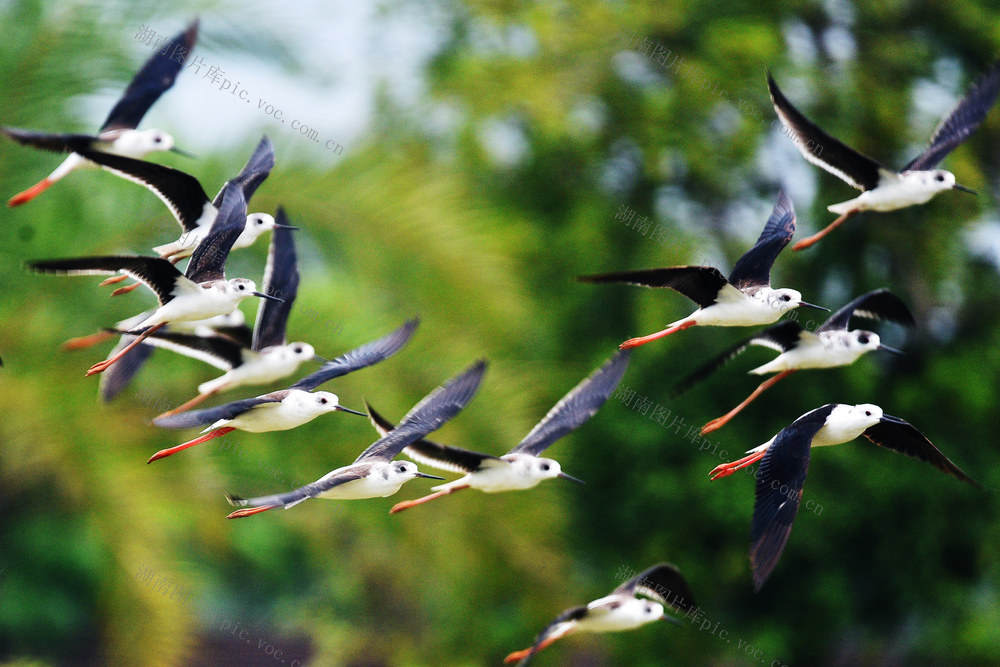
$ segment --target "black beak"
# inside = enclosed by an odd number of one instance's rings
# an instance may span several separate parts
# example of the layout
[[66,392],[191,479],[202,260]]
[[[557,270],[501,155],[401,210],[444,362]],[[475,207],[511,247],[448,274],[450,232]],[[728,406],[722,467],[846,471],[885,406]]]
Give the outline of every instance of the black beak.
[[300,228],[296,226],[285,225],[279,224],[275,224],[274,228],[282,229],[295,230],[299,230]]
[[255,291],[250,293],[254,296],[279,302],[284,304],[284,299],[274,296],[259,292]]
[[317,362],[321,364],[325,364],[329,360],[323,359],[325,358],[318,356],[320,355],[313,355],[312,360]]
[[901,350],[888,346],[880,344],[877,348],[879,351],[883,351],[888,352],[899,355],[903,355],[906,353]]
[[414,473],[416,477],[418,477],[439,480],[443,480],[446,478],[440,476],[432,475],[421,472]]
[[343,411],[348,413],[357,415],[365,417],[369,416],[365,413],[356,411],[348,408],[341,405],[337,405],[335,409],[339,411]]
[[971,194],[978,195],[978,193],[974,190],[965,186],[955,183],[952,189]]
[[558,475],[559,478],[567,479],[568,480],[580,484],[585,484],[585,482],[577,478],[571,476],[561,472]]
[[659,620],[662,620],[667,621],[678,625],[682,625],[680,621],[670,616],[666,615],[662,615]]
[[172,147],[169,151],[193,159],[197,159],[196,156],[186,151],[180,149],[176,147]]
[[816,309],[821,310],[826,312],[830,312],[830,309],[825,307],[805,302],[800,302],[799,305],[801,307],[807,307]]

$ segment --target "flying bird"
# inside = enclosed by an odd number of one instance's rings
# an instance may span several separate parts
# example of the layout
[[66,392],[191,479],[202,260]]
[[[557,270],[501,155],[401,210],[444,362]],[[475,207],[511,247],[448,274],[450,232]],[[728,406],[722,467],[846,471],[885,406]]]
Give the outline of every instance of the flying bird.
[[802,301],[800,292],[787,288],[774,289],[770,285],[770,270],[777,256],[790,241],[795,231],[796,218],[791,200],[781,191],[773,211],[755,245],[738,260],[727,280],[717,268],[702,266],[684,266],[592,275],[578,277],[578,281],[596,283],[621,283],[655,288],[666,287],[678,292],[695,302],[700,307],[689,316],[674,322],[660,332],[627,340],[619,346],[624,349],[641,345],[693,326],[755,326],[773,323],[790,310],[803,306],[828,310]]
[[197,396],[178,407],[160,416],[169,416],[189,409],[215,394],[241,386],[265,384],[292,375],[304,361],[327,361],[317,355],[312,345],[302,342],[288,342],[286,335],[288,317],[297,294],[299,277],[294,239],[284,211],[280,206],[277,212],[278,225],[272,238],[264,278],[263,293],[282,298],[281,302],[265,301],[258,310],[252,337],[249,341],[226,335],[203,336],[196,333],[161,331],[149,337],[145,343],[201,360],[226,372],[221,377],[199,384]]
[[[419,463],[442,470],[463,473],[462,478],[431,488],[434,493],[421,498],[398,503],[389,512],[396,513],[466,488],[474,488],[486,493],[492,493],[533,488],[543,480],[558,477],[581,483],[581,481],[562,472],[560,464],[556,460],[540,457],[541,453],[556,441],[582,425],[596,413],[619,384],[628,366],[629,352],[621,351],[565,395],[524,438],[516,447],[499,457],[422,440],[409,444],[402,452]],[[388,435],[393,430],[393,425],[368,407],[370,421],[382,435]]]
[[878,334],[864,330],[847,330],[851,316],[894,322],[909,327],[915,326],[913,315],[902,301],[887,289],[879,289],[860,296],[837,311],[812,333],[795,321],[788,320],[768,328],[743,341],[697,370],[675,387],[677,394],[709,375],[751,345],[770,347],[781,353],[773,360],[748,372],[759,375],[779,373],[761,383],[746,399],[725,415],[711,421],[702,428],[701,433],[705,434],[721,428],[766,390],[795,371],[802,369],[830,368],[850,365],[866,353],[877,350],[902,355],[900,350],[882,344]]
[[866,210],[889,211],[925,203],[939,193],[948,190],[956,190],[976,194],[973,190],[957,183],[954,173],[934,168],[949,153],[969,137],[978,127],[996,101],[1000,87],[1000,60],[979,80],[939,124],[932,137],[929,147],[897,172],[845,145],[819,128],[790,103],[778,87],[771,75],[767,75],[768,88],[778,118],[791,132],[797,146],[806,160],[820,167],[861,191],[861,195],[851,200],[829,206],[828,210],[840,216],[823,230],[795,244],[792,250],[800,250],[811,246],[853,215]]
[[[136,129],[145,114],[164,92],[171,87],[194,45],[198,35],[198,20],[194,20],[188,27],[150,57],[132,80],[107,117],[96,136],[55,134],[5,127],[0,129],[6,135],[19,143],[48,151],[67,152],[67,143],[72,142],[94,150],[139,158],[153,151],[171,151],[183,153],[175,147],[173,138],[165,132],[156,129],[140,130]],[[91,166],[83,156],[72,152],[50,175],[35,185],[11,198],[7,204],[12,207],[26,203],[74,170]]]
[[803,487],[809,464],[811,447],[830,446],[848,442],[862,435],[874,444],[924,461],[952,476],[975,487],[980,486],[956,466],[919,431],[905,420],[885,414],[879,406],[871,404],[848,405],[831,403],[815,409],[800,417],[766,443],[750,451],[750,455],[739,461],[720,466],[712,471],[713,479],[727,475],[762,458],[761,466],[756,475],[755,502],[752,522],[750,554],[755,591],[759,591],[774,569],[785,545],[801,501]]
[[28,266],[38,272],[68,275],[125,274],[145,285],[157,295],[159,307],[132,331],[137,336],[114,356],[91,367],[88,376],[105,370],[169,322],[200,320],[233,312],[241,300],[250,296],[280,301],[280,298],[257,292],[253,280],[241,278],[226,280],[224,266],[230,249],[244,228],[246,217],[246,200],[241,186],[233,183],[225,189],[219,220],[212,232],[196,250],[183,274],[172,264],[163,258],[140,256],[101,256],[28,262]]
[[210,408],[157,417],[153,422],[156,426],[171,429],[181,429],[207,425],[200,437],[156,453],[149,459],[148,463],[237,430],[257,433],[292,429],[308,422],[323,414],[334,411],[343,411],[364,416],[366,414],[340,406],[338,395],[328,392],[313,392],[315,388],[330,380],[378,363],[394,355],[408,343],[420,322],[414,318],[386,336],[358,347],[324,364],[320,369],[300,380],[288,388]]
[[247,499],[227,495],[230,504],[245,508],[231,512],[226,518],[241,518],[279,507],[290,508],[310,498],[347,499],[364,499],[394,495],[406,481],[419,477],[438,479],[442,478],[420,472],[415,464],[407,461],[393,461],[403,448],[437,429],[460,412],[475,395],[487,365],[481,359],[465,371],[429,394],[412,408],[398,427],[366,448],[352,464],[334,470],[312,483],[286,493]]
[[517,662],[521,665],[526,665],[532,656],[559,639],[578,632],[604,633],[631,630],[659,620],[680,624],[677,620],[665,614],[666,606],[685,613],[696,608],[688,585],[677,568],[667,563],[660,563],[626,581],[606,596],[593,601],[586,605],[566,610],[538,635],[533,646],[510,654],[505,658],[504,663]]

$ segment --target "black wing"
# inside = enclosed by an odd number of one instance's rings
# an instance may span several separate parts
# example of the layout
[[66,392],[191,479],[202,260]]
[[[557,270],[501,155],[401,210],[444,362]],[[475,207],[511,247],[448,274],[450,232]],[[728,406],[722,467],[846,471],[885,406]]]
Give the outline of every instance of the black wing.
[[770,270],[777,256],[793,237],[796,227],[796,217],[793,205],[786,193],[782,190],[764,229],[753,247],[737,261],[729,277],[729,283],[740,289],[757,285],[766,286],[770,284]]
[[703,308],[710,306],[715,302],[719,293],[728,282],[719,270],[712,267],[690,266],[675,267],[630,271],[582,276],[578,277],[577,281],[596,283],[620,283],[657,288],[669,288],[687,297]]
[[197,283],[224,279],[224,266],[230,250],[245,228],[247,213],[247,202],[239,185],[227,185],[224,189],[223,202],[208,235],[199,243],[192,254],[186,270],[186,277]]
[[754,590],[759,591],[775,567],[789,536],[801,500],[802,490],[808,469],[812,439],[823,426],[836,404],[828,404],[803,415],[777,435],[764,456],[756,476],[755,501],[752,521],[750,558],[753,571]]
[[780,121],[794,133],[792,137],[800,151],[806,160],[837,176],[851,185],[863,191],[876,188],[881,177],[880,170],[892,172],[876,161],[858,152],[826,133],[808,119],[790,103],[780,90],[772,77],[768,73],[767,82],[773,105]]
[[[195,334],[166,331],[161,329],[149,336],[146,340],[148,344],[170,350],[179,354],[200,360],[222,370],[229,370],[244,363],[243,353],[245,348],[235,340],[226,336],[202,336]],[[133,333],[142,333],[140,330]]]
[[536,456],[560,438],[574,430],[591,418],[605,402],[620,382],[628,366],[629,356],[627,349],[617,353],[601,367],[583,380],[561,399],[510,453],[526,453]]
[[279,206],[275,220],[279,226],[273,230],[264,277],[263,292],[284,300],[279,302],[263,298],[258,308],[251,349],[258,351],[271,346],[284,344],[287,340],[286,331],[288,317],[296,296],[299,283],[299,277],[293,233],[291,229],[287,229],[288,221],[283,208]]
[[202,186],[196,178],[180,170],[150,162],[98,151],[80,149],[76,151],[85,158],[122,177],[144,186],[158,196],[169,209],[184,231],[189,232],[202,224],[214,222],[216,212]]
[[906,305],[895,295],[887,289],[883,288],[866,293],[856,298],[834,313],[816,331],[817,333],[834,329],[847,330],[850,319],[853,315],[878,320],[885,320],[911,327],[915,326],[915,319]]
[[611,594],[624,593],[652,598],[664,605],[684,612],[697,607],[686,581],[676,567],[667,563],[660,563],[639,574],[617,587]]
[[[249,202],[262,182],[267,178],[275,163],[275,156],[272,143],[266,135],[264,135],[253,153],[239,174],[228,182],[239,185],[243,191],[245,200]],[[217,195],[213,202],[216,207],[221,205],[225,185]]]
[[40,149],[59,153],[80,152],[84,150],[98,150],[107,143],[94,136],[81,134],[49,133],[10,127],[1,127],[0,132],[18,143]]
[[256,397],[235,401],[215,407],[189,411],[154,419],[153,424],[160,427],[170,429],[183,429],[212,424],[221,419],[232,419],[260,405],[271,403],[280,403],[288,393],[284,391],[278,391]]
[[[101,374],[99,386],[99,394],[103,401],[109,402],[128,385],[133,378],[139,371],[154,351],[153,347],[143,342],[129,351],[114,364]],[[110,359],[132,341],[135,337],[126,334],[122,336],[119,342],[107,357]]]
[[289,508],[336,486],[367,477],[363,466],[351,466],[344,470],[337,470],[329,473],[319,480],[285,493],[257,497],[246,499],[227,494],[227,499],[231,505],[244,507],[249,506],[271,506]]
[[408,343],[419,324],[419,318],[413,318],[394,331],[381,338],[363,345],[337,357],[326,363],[318,370],[295,383],[289,388],[310,391],[330,380],[378,363],[394,355]]
[[101,128],[101,132],[118,129],[135,129],[147,111],[165,91],[171,87],[196,41],[199,23],[196,18],[187,28],[154,54],[135,75],[123,94],[111,111]]
[[889,415],[883,415],[882,421],[866,429],[862,435],[875,444],[923,461],[960,480],[979,488],[979,484],[969,477],[929,441],[926,436],[906,421]]
[[803,334],[809,334],[795,320],[785,320],[741,341],[718,356],[698,368],[673,386],[671,395],[676,396],[686,391],[709,376],[738,355],[750,345],[766,346],[783,353],[796,345]]
[[378,458],[389,460],[399,454],[402,449],[437,429],[460,412],[474,396],[480,384],[486,368],[486,362],[480,359],[465,371],[434,390],[414,406],[395,429],[371,445],[356,459],[355,464],[365,459]]
[[994,104],[1000,91],[1000,61],[997,61],[973,86],[966,95],[945,117],[934,131],[929,148],[904,167],[904,171],[911,170],[926,170],[934,168],[946,155],[963,142],[976,130]]
[[140,256],[96,256],[88,257],[35,261],[28,262],[27,266],[37,272],[66,275],[110,275],[122,273],[142,283],[155,292],[161,305],[171,300],[176,283],[181,274],[169,261],[160,258]]
[[[463,474],[471,473],[480,468],[483,461],[488,460],[496,460],[496,457],[456,447],[441,444],[424,439],[420,439],[404,448],[401,452],[415,461],[438,469]],[[395,428],[394,424],[378,413],[366,402],[365,405],[370,421],[381,437],[385,437]]]

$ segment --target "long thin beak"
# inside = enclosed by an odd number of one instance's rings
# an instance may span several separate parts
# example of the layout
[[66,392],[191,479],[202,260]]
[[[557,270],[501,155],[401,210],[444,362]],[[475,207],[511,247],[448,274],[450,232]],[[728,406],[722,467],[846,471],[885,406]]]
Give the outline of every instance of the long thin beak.
[[255,291],[250,294],[258,297],[276,301],[284,304],[284,299],[263,293]]
[[888,352],[899,355],[906,355],[903,351],[892,347],[880,344],[877,348],[878,350]]
[[567,479],[568,480],[580,484],[585,484],[585,482],[577,478],[571,476],[561,472],[558,475],[559,478]]
[[952,189],[957,190],[975,195],[979,193],[972,189],[957,183],[953,185]]
[[816,309],[828,312],[830,312],[830,309],[825,307],[805,302],[800,302],[799,305],[801,307],[807,307]]
[[365,413],[356,411],[348,408],[341,405],[337,405],[335,409],[339,411],[343,411],[349,413],[365,417],[369,416]]
[[418,477],[439,480],[443,480],[446,478],[438,476],[425,473],[421,472],[414,473],[416,477]]
[[274,224],[274,228],[282,229],[295,230],[299,230],[300,228],[296,226],[284,225],[278,224]]
[[313,355],[312,360],[317,362],[321,364],[325,364],[328,360],[318,355]]
[[173,152],[192,159],[197,159],[195,155],[183,150],[176,147],[173,147],[168,151]]
[[678,625],[682,625],[680,621],[670,616],[666,615],[662,615],[659,620],[662,620],[667,621]]

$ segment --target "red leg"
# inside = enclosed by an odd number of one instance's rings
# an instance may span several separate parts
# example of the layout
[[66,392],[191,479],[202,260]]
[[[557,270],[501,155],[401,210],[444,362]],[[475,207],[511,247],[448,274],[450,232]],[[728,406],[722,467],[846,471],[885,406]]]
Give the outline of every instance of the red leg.
[[129,277],[123,273],[122,275],[118,275],[112,276],[102,281],[98,286],[102,287],[118,283],[125,280]]
[[645,336],[630,339],[620,344],[619,349],[626,349],[639,346],[660,338],[665,337],[671,334],[691,327],[697,324],[693,321],[686,321],[678,325],[668,328],[656,333]]
[[752,402],[761,394],[779,381],[795,371],[793,370],[784,371],[760,384],[751,394],[750,396],[726,414],[707,423],[701,430],[702,435],[709,433],[722,427]]
[[94,374],[102,372],[111,366],[132,349],[138,345],[150,335],[166,325],[164,323],[160,323],[149,328],[140,334],[124,348],[112,357],[91,367],[86,374],[88,377]]
[[158,415],[155,419],[169,416],[186,411],[226,388],[227,388],[227,384],[211,392],[200,394],[179,406],[175,408]]
[[64,342],[61,346],[63,350],[73,350],[87,348],[100,343],[114,336],[111,332],[103,331],[87,336],[72,338]]
[[247,508],[234,511],[227,515],[226,519],[242,518],[280,507],[279,505],[266,505],[258,507]]
[[805,249],[812,246],[849,218],[861,211],[858,210],[850,210],[839,217],[822,230],[815,234],[799,241],[793,245],[793,251],[797,251]]
[[203,443],[215,438],[226,434],[234,430],[234,427],[221,427],[192,440],[173,447],[161,450],[151,456],[147,463],[169,456],[177,452],[195,445]]
[[710,480],[712,481],[732,474],[736,471],[744,468],[763,458],[767,450],[753,453],[735,461],[721,464],[715,468],[710,473]]
[[504,659],[504,663],[507,664],[519,661],[542,650],[550,645],[558,639],[566,635],[564,634],[556,636],[550,637],[539,644],[537,648],[532,647],[511,653]]
[[468,485],[464,485],[445,490],[439,491],[417,499],[399,502],[390,509],[390,514],[394,514],[410,508],[450,494],[463,489],[469,488]]
[[112,297],[117,296],[131,292],[140,287],[142,283],[136,282],[136,283],[123,287],[114,290],[111,294]]
[[35,185],[13,196],[8,202],[8,207],[15,207],[27,203],[50,187],[56,181],[52,181],[48,178],[46,178]]

